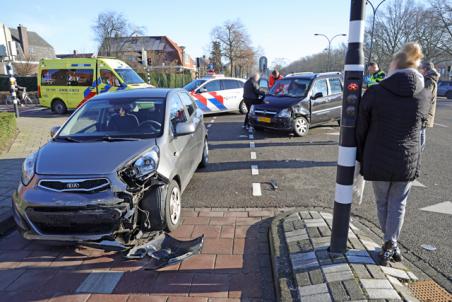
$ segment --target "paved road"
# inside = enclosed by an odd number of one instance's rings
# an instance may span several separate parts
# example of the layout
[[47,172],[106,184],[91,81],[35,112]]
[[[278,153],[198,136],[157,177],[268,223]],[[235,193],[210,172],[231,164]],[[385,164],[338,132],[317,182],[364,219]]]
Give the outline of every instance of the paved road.
[[[290,137],[286,134],[267,132],[256,132],[250,133],[241,127],[243,116],[236,114],[223,114],[215,116],[208,116],[204,119],[208,125],[210,142],[210,166],[197,172],[183,196],[185,207],[235,208],[306,206],[318,206],[330,208],[333,203],[337,146],[339,128],[335,123],[312,129],[310,134],[304,138]],[[452,151],[452,101],[440,101],[438,107],[437,126],[428,132],[427,148],[423,157],[423,167],[419,183],[426,187],[415,186],[409,199],[406,223],[401,238],[402,244],[431,264],[435,268],[450,278],[452,243],[450,232],[451,226],[451,215],[443,214],[447,210],[451,211],[450,203],[438,208],[441,213],[419,210],[425,207],[452,200],[451,193],[452,165],[450,158]],[[25,114],[19,122],[22,131],[9,153],[3,155],[0,161],[0,174],[9,181],[0,183],[0,208],[7,203],[11,191],[18,179],[21,159],[48,139],[48,128],[54,125],[61,124],[65,117],[57,117],[46,111],[33,111]],[[353,213],[376,223],[375,210],[371,189],[369,185],[362,205],[353,205]],[[437,250],[429,253],[420,246],[426,243],[436,246]],[[274,191],[268,183],[274,180],[279,187]],[[254,194],[261,192],[261,196],[253,196],[253,182],[255,185]],[[256,175],[252,175],[252,164]]]
[[[269,132],[253,132],[251,140],[248,131],[241,128],[243,116],[234,114],[206,117],[206,121],[209,125],[210,163],[208,167],[197,172],[183,196],[185,207],[255,207],[318,206],[331,208],[333,204],[339,127],[335,123],[312,129],[310,134],[304,138],[289,137],[285,134]],[[452,177],[452,101],[441,100],[438,105],[436,127],[428,130],[427,147],[423,156],[422,172],[418,185],[413,188],[408,204],[406,221],[401,238],[401,243],[450,279],[452,272],[451,260],[452,246],[452,238],[450,234],[452,204],[445,203],[438,209],[441,213],[419,210],[425,207],[447,201],[452,201],[452,188],[450,184]],[[353,213],[377,223],[372,189],[368,183],[363,204],[353,204]],[[253,196],[252,183],[260,183],[263,196]],[[421,244],[432,244],[438,249],[433,252],[423,250]],[[277,182],[279,189],[273,191],[269,183],[273,180]],[[257,166],[258,175],[252,175],[251,165]],[[251,152],[255,152],[256,159],[251,161]],[[255,148],[250,148],[250,142],[255,142]],[[443,212],[449,208],[449,215]]]

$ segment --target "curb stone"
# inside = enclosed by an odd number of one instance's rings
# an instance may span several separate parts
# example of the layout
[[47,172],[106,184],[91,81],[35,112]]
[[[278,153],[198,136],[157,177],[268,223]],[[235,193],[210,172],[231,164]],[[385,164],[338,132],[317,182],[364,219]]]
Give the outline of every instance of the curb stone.
[[[320,208],[321,213],[314,211],[308,211],[312,208],[301,208],[275,217],[272,223],[270,239],[275,287],[278,301],[318,301],[370,300],[418,301],[412,295],[409,289],[399,281],[411,282],[421,279],[431,279],[416,268],[414,275],[410,270],[414,265],[407,260],[402,263],[391,263],[389,267],[384,269],[375,263],[380,248],[378,244],[381,240],[376,231],[365,224],[359,222],[366,219],[354,216],[349,236],[349,247],[349,251],[337,261],[333,258],[326,262],[329,254],[326,249],[329,244],[330,234],[325,230],[319,230],[325,223],[331,228],[331,213],[322,213],[332,209]],[[316,272],[320,271],[320,282],[309,276]],[[291,268],[283,271],[277,266],[288,263]],[[328,244],[316,244],[321,239]],[[303,236],[307,230],[308,240]],[[281,276],[286,282],[281,284]],[[300,228],[300,224],[304,224],[305,228]],[[325,292],[324,288],[328,287],[329,291]],[[319,219],[324,219],[323,224]],[[324,276],[327,281],[322,281]],[[281,259],[284,255],[287,259]],[[293,276],[287,274],[292,272]],[[361,243],[360,247],[357,241]]]

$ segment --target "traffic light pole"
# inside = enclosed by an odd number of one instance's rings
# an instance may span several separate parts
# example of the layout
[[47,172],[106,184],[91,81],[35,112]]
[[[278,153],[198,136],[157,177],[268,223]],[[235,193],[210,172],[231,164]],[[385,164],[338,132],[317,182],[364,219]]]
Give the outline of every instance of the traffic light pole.
[[350,21],[349,25],[348,46],[345,60],[344,73],[344,86],[340,134],[336,182],[335,198],[331,238],[329,251],[332,253],[346,253],[347,245],[352,199],[352,193],[357,147],[356,149],[355,129],[359,103],[361,99],[361,95],[364,69],[364,58],[363,49],[365,22],[365,4],[366,0],[351,0]]

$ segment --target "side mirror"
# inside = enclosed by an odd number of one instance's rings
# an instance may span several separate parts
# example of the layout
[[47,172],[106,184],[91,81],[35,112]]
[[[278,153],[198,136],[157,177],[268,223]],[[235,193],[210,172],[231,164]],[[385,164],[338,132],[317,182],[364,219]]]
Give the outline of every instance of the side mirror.
[[207,89],[204,87],[202,87],[198,89],[197,92],[198,93],[202,93],[207,92]]
[[177,136],[181,136],[191,134],[195,132],[196,128],[194,123],[192,122],[181,122],[176,124],[175,135]]
[[314,96],[310,97],[315,100],[315,99],[322,98],[323,97],[323,93],[321,92],[317,92]]
[[55,126],[51,128],[50,131],[50,136],[53,138],[60,129],[60,126]]

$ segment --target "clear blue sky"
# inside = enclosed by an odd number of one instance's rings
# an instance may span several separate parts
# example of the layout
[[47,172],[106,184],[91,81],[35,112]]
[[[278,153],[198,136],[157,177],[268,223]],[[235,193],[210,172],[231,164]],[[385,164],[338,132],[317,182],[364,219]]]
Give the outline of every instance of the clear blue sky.
[[[14,1],[3,1],[0,21],[10,27],[15,27],[20,23],[43,36],[55,49],[56,53],[69,53],[75,49],[81,52],[93,52],[97,49],[91,26],[99,13],[108,10],[121,12],[134,24],[144,26],[146,35],[167,35],[179,44],[185,46],[192,57],[200,56],[205,53],[209,44],[211,29],[229,19],[240,19],[250,34],[254,47],[260,46],[271,63],[274,58],[285,58],[291,61],[306,55],[322,51],[327,45],[326,39],[312,36],[317,32],[332,35],[339,33],[348,33],[348,23],[350,0],[280,0],[272,1],[240,0],[189,0],[141,1],[128,0],[92,1],[82,0],[72,1],[22,0],[20,6]],[[346,42],[346,38],[336,38],[334,44]]]

